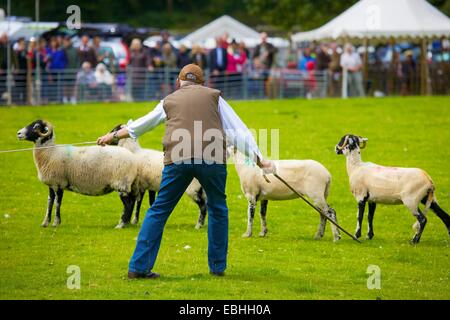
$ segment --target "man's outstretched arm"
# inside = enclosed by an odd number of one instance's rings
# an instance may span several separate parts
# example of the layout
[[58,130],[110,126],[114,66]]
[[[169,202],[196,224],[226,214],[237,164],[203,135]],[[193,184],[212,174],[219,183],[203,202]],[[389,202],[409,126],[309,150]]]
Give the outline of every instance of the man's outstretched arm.
[[257,144],[251,132],[225,100],[221,96],[219,99],[219,110],[223,128],[227,137],[227,141],[238,149],[242,153],[248,157],[253,161],[266,173],[275,173],[276,170],[274,162],[269,160],[264,160]]
[[150,112],[146,115],[128,124],[124,127],[114,133],[109,133],[97,139],[97,144],[103,146],[112,143],[116,139],[118,140],[129,137],[136,139],[143,134],[151,130],[157,126],[161,123],[165,121],[166,115],[163,106],[163,101],[161,100],[159,104]]

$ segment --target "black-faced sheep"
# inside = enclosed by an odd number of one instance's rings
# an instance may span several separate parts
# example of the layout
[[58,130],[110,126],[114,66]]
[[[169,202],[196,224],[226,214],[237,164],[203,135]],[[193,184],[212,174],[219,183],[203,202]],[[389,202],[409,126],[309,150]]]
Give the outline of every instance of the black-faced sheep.
[[[361,235],[361,227],[366,203],[369,203],[368,222],[368,231],[367,238],[372,239],[374,235],[373,228],[373,219],[377,203],[384,204],[404,204],[418,221],[413,225],[416,232],[411,242],[415,244],[419,242],[427,221],[425,214],[430,207],[446,226],[450,236],[450,217],[444,210],[439,207],[435,197],[435,187],[432,180],[428,174],[421,169],[415,168],[409,168],[387,167],[367,162],[362,162],[360,149],[364,148],[368,139],[350,134],[343,136],[335,148],[337,154],[344,154],[346,157],[347,169],[351,191],[358,203],[358,207],[357,226],[355,235],[358,239]],[[419,208],[421,201],[425,205],[423,213]]]
[[51,124],[42,120],[37,120],[17,132],[18,140],[27,140],[35,143],[34,160],[38,173],[39,180],[49,186],[48,206],[42,226],[47,227],[51,220],[53,205],[56,199],[55,219],[52,226],[58,226],[61,222],[60,211],[64,190],[68,190],[85,195],[94,196],[104,195],[117,190],[124,205],[124,209],[121,219],[120,224],[128,223],[127,217],[131,216],[136,196],[135,184],[137,173],[137,163],[133,154],[125,148],[92,146],[88,147],[74,147],[69,145],[55,146],[55,134]]

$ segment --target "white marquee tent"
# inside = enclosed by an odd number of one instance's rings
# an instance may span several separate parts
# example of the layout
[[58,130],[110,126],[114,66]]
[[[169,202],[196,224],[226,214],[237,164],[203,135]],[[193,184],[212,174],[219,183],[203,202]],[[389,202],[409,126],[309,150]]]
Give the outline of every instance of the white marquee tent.
[[321,27],[307,32],[302,32],[292,35],[292,41],[298,43],[304,41],[323,40],[352,39],[400,38],[409,39],[437,38],[450,36],[450,19],[445,15],[425,0],[361,0],[337,17]]
[[[243,40],[248,48],[253,48],[260,42],[260,37],[258,32],[233,18],[227,15],[225,15],[216,19],[197,30],[189,34],[180,40],[180,43],[190,46],[198,44],[205,48],[210,49],[215,47],[215,38],[223,36],[226,31],[229,35],[230,40],[234,39],[238,42]],[[278,48],[289,48],[289,41],[281,38],[268,38],[268,41]]]
[[26,39],[35,36],[40,35],[45,32],[57,28],[60,24],[56,22],[32,22],[10,21],[0,21],[0,34],[7,33],[9,37],[13,40],[17,40],[17,39],[22,37]]
[[[362,41],[367,50],[369,41],[384,41],[388,39],[411,40],[421,40],[421,61],[420,65],[421,73],[421,91],[423,95],[430,92],[429,76],[426,59],[427,45],[427,40],[450,36],[450,19],[445,15],[425,0],[361,0],[332,20],[321,27],[307,32],[301,32],[293,35],[291,40],[295,43],[318,40],[341,40]],[[345,85],[343,85],[343,96],[347,96],[344,90]],[[365,73],[368,67],[365,65]],[[365,57],[366,64],[368,59]]]

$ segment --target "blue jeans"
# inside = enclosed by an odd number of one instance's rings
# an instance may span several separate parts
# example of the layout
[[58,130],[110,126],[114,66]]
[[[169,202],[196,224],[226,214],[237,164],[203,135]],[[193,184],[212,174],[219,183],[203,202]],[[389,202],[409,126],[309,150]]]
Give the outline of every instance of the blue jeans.
[[164,167],[159,191],[155,201],[147,212],[139,233],[135,250],[129,264],[129,272],[148,273],[153,269],[160,245],[165,224],[169,216],[182,196],[184,192],[194,178],[198,180],[206,192],[208,213],[208,263],[211,272],[223,272],[226,268],[228,241],[228,211],[225,190],[227,173],[225,164],[192,164],[169,164]]

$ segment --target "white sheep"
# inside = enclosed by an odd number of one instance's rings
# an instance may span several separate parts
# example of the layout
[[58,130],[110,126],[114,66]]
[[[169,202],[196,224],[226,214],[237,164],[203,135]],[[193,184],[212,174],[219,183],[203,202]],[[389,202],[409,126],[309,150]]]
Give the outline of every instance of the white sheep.
[[136,197],[136,188],[137,164],[134,156],[129,150],[122,148],[93,146],[87,147],[55,146],[55,134],[51,124],[42,120],[37,120],[17,132],[18,140],[27,140],[35,143],[34,156],[34,161],[37,168],[39,180],[49,186],[49,193],[47,211],[41,226],[47,227],[51,220],[52,208],[56,198],[55,218],[52,226],[57,226],[61,223],[60,210],[64,190],[68,190],[85,195],[96,196],[104,195],[117,190],[125,207],[119,224],[128,223],[127,217],[131,215]]
[[[438,206],[435,196],[435,187],[431,178],[426,172],[421,169],[415,168],[409,168],[387,167],[367,162],[362,162],[360,149],[364,148],[368,139],[351,134],[347,134],[341,138],[340,142],[335,147],[337,154],[344,154],[346,157],[347,169],[351,191],[358,203],[357,227],[355,235],[358,239],[361,235],[361,227],[366,203],[369,202],[368,225],[368,231],[367,238],[372,239],[374,235],[373,230],[373,219],[377,203],[394,205],[395,204],[404,204],[418,221],[413,226],[416,232],[411,242],[415,244],[419,242],[427,221],[426,217],[426,213],[430,207],[446,226],[450,236],[450,216],[442,209]],[[421,201],[425,205],[423,213],[418,207]]]
[[[138,195],[136,206],[135,215],[132,223],[137,224],[139,220],[139,214],[143,198],[147,189],[149,193],[149,199],[150,207],[155,199],[155,194],[159,189],[162,177],[164,152],[145,148],[141,148],[139,142],[131,138],[126,138],[119,140],[118,145],[131,151],[137,157],[138,165],[137,185]],[[196,227],[197,229],[201,228],[204,224],[207,212],[206,201],[206,194],[197,179],[193,179],[193,180],[186,190],[185,193],[198,205],[200,212]],[[119,131],[123,126],[122,124],[115,127],[111,132]]]
[[[241,188],[248,202],[248,220],[247,229],[242,237],[248,237],[252,236],[252,229],[255,210],[257,201],[261,201],[260,215],[261,219],[261,229],[260,236],[265,236],[267,232],[266,216],[268,200],[288,200],[298,198],[298,196],[272,175],[268,175],[267,178],[270,182],[266,181],[261,171],[255,164],[234,148],[234,157],[235,167],[240,180]],[[337,222],[336,213],[327,203],[327,198],[331,182],[331,176],[327,169],[317,161],[311,160],[279,160],[275,162],[277,169],[277,173],[282,177],[297,191],[301,194],[308,196],[319,209]],[[321,215],[318,229],[315,238],[319,239],[323,237],[327,220]],[[333,225],[331,224],[334,241],[340,240],[340,231]]]

